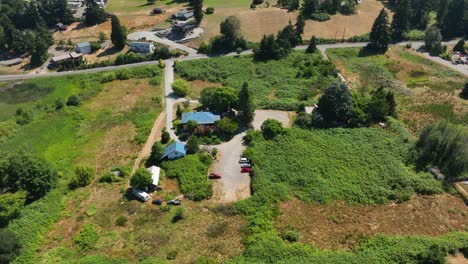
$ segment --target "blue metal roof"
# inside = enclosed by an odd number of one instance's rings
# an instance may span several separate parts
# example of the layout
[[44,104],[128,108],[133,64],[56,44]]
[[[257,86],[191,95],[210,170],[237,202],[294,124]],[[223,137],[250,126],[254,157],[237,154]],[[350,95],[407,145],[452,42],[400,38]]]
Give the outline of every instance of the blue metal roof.
[[90,43],[88,42],[80,42],[82,43],[78,43],[77,46],[81,48],[84,47],[90,46]]
[[160,159],[164,159],[165,158],[169,155],[174,152],[179,152],[184,154],[185,155],[186,155],[185,144],[184,144],[180,142],[176,142],[171,144],[166,147],[164,153],[161,157]]
[[198,122],[196,123],[202,125],[207,124],[214,124],[215,122],[220,120],[220,116],[219,115],[215,115],[209,112],[188,112],[186,113],[182,113],[182,124],[186,124],[187,122],[192,120]]

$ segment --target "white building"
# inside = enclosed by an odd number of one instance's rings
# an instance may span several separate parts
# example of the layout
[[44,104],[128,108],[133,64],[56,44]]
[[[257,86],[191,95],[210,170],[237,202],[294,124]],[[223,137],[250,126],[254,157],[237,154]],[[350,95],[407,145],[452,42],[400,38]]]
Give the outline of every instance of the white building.
[[155,49],[155,47],[153,43],[147,42],[131,42],[128,44],[131,50],[138,53],[153,53]]
[[78,43],[76,47],[76,52],[83,54],[88,54],[92,53],[91,44],[88,42],[80,42],[82,43]]

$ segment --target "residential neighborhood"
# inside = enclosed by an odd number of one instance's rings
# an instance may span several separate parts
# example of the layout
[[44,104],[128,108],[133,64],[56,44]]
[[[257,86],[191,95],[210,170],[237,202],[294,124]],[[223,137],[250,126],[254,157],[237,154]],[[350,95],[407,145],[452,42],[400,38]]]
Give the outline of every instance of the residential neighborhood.
[[102,263],[107,264],[148,263],[283,263],[456,264],[468,262],[468,42],[468,2],[464,0],[305,0],[252,1],[51,0],[43,1],[7,0],[0,4],[0,263]]

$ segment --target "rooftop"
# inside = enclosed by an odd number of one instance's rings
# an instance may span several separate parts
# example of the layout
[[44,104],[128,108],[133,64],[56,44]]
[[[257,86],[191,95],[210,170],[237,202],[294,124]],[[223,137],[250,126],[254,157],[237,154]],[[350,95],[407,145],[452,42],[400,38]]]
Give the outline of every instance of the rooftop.
[[164,153],[161,157],[160,159],[164,159],[165,158],[170,154],[174,152],[179,152],[184,154],[185,155],[186,153],[185,146],[186,145],[180,142],[176,142],[171,144],[166,147]]
[[188,112],[186,113],[182,113],[182,124],[185,124],[190,121],[196,121],[198,125],[199,123],[200,125],[207,124],[214,124],[215,122],[220,120],[220,116],[218,115],[214,115],[213,113],[209,112]]
[[160,172],[160,168],[156,166],[152,166],[146,169],[151,173],[152,177],[152,184],[156,186],[158,185],[159,181]]
[[77,46],[78,47],[83,48],[81,47],[86,47],[92,45],[88,42],[80,42],[82,43],[78,43]]

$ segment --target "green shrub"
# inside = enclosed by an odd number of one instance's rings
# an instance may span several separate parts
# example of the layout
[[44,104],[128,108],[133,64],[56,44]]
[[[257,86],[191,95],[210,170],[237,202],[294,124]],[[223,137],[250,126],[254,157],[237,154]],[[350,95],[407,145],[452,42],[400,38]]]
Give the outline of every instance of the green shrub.
[[182,207],[178,207],[175,212],[172,218],[172,222],[175,223],[185,218],[184,211]]
[[21,245],[18,239],[14,233],[8,230],[0,230],[0,263],[10,263],[18,254],[21,247]]
[[166,256],[167,260],[175,260],[177,256],[178,253],[177,250],[172,250],[168,252]]
[[179,80],[174,81],[172,85],[173,90],[175,95],[179,96],[180,97],[184,97],[188,94],[189,86],[188,82],[185,81],[181,79],[177,79]]
[[124,216],[119,216],[116,220],[116,222],[115,222],[117,226],[121,226],[121,227],[125,226],[128,220],[128,218]]
[[90,224],[85,224],[79,233],[74,239],[74,243],[82,250],[86,250],[95,248],[95,246],[98,240],[98,236],[96,230],[94,226]]
[[160,76],[156,76],[152,78],[149,81],[150,85],[155,86],[159,86],[161,83],[161,78]]
[[287,230],[281,233],[281,237],[282,239],[290,242],[294,242],[298,241],[299,237],[299,232],[296,230]]
[[80,98],[76,95],[71,95],[68,99],[66,103],[67,106],[78,106],[82,103],[81,102]]
[[74,178],[70,181],[69,185],[70,189],[76,189],[74,188],[84,187],[90,184],[95,177],[95,169],[89,166],[79,166],[75,168],[75,174]]
[[180,188],[186,198],[197,201],[209,198],[212,194],[212,188],[211,183],[207,180],[207,176],[209,165],[208,165],[202,161],[201,154],[189,155],[183,158],[173,161],[165,161],[161,164],[161,168],[163,168],[168,178],[174,178],[178,180]]
[[228,226],[227,222],[220,222],[216,221],[216,222],[210,225],[207,230],[207,234],[209,237],[216,238],[221,236],[224,235]]
[[215,8],[213,7],[210,7],[206,8],[206,9],[205,13],[208,14],[213,14],[215,10]]
[[329,14],[325,13],[314,13],[310,15],[310,19],[322,22],[322,21],[326,21],[331,19]]

